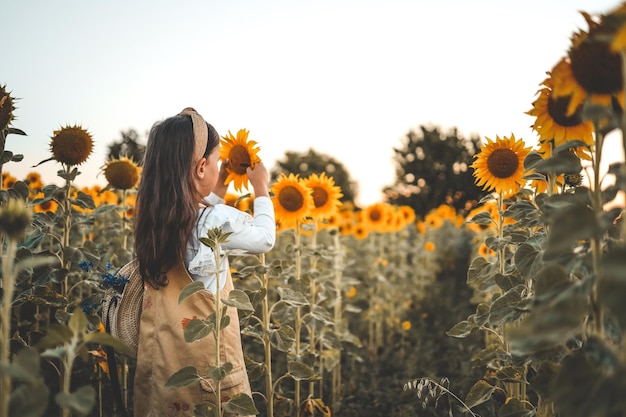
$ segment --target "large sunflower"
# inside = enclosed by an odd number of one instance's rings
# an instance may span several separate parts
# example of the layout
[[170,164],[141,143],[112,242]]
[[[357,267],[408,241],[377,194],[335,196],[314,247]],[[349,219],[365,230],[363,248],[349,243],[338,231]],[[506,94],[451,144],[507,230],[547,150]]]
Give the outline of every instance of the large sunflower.
[[105,165],[103,170],[105,177],[110,185],[114,188],[121,190],[126,190],[135,187],[139,180],[140,169],[133,161],[126,157],[122,157],[119,159],[115,159],[108,161]]
[[606,41],[607,34],[601,26],[586,13],[582,12],[589,26],[589,33],[581,30],[572,36],[572,45],[569,50],[568,56],[559,62],[552,72],[555,79],[554,88],[554,93],[556,97],[572,95],[568,108],[567,115],[573,114],[579,106],[583,104],[585,100],[608,107],[613,106],[616,100],[621,105],[624,96],[623,87],[622,64],[620,56],[612,48],[610,43]]
[[530,148],[526,148],[522,140],[516,140],[512,133],[510,138],[505,137],[501,138],[497,136],[495,142],[486,137],[487,143],[483,145],[480,152],[474,156],[475,160],[471,167],[474,168],[473,174],[476,178],[476,185],[487,191],[495,190],[499,194],[505,196],[514,194],[525,181],[523,178],[524,170],[523,161],[530,151]]
[[584,121],[581,116],[582,106],[578,107],[574,112],[568,115],[568,109],[573,96],[554,97],[552,93],[554,85],[554,80],[550,77],[542,82],[543,87],[538,92],[539,96],[533,103],[533,108],[527,114],[536,118],[531,128],[538,133],[540,142],[540,152],[546,157],[551,156],[552,147],[557,147],[574,140],[582,140],[588,147],[578,147],[574,150],[579,157],[588,160],[592,159],[590,153],[594,146],[593,125],[591,121]]
[[311,211],[310,215],[315,219],[319,221],[323,220],[336,213],[341,204],[340,199],[343,195],[339,186],[336,186],[332,177],[327,177],[325,173],[318,175],[314,173],[304,180],[304,185],[311,189],[314,203],[314,207]]
[[53,159],[67,165],[79,165],[86,161],[90,155],[93,149],[93,140],[91,135],[84,129],[80,126],[76,125],[72,126],[69,125],[55,131],[51,139],[50,147],[53,155]]
[[6,85],[4,86],[0,85],[0,131],[3,131],[8,128],[14,118],[13,113],[15,109],[14,104],[14,99],[6,89]]
[[276,218],[280,220],[281,226],[285,228],[293,228],[300,222],[310,215],[311,211],[314,207],[314,203],[311,189],[306,186],[303,181],[298,175],[290,174],[287,176],[283,172],[276,183],[272,184],[271,191],[273,195],[272,199],[274,206]]
[[227,135],[222,137],[221,141],[220,158],[223,161],[228,161],[227,170],[228,176],[224,184],[228,184],[234,180],[234,189],[240,193],[243,187],[248,188],[248,184],[247,167],[254,168],[255,164],[261,161],[258,155],[259,149],[256,141],[248,140],[249,131],[241,128],[237,133],[236,137],[229,131]]

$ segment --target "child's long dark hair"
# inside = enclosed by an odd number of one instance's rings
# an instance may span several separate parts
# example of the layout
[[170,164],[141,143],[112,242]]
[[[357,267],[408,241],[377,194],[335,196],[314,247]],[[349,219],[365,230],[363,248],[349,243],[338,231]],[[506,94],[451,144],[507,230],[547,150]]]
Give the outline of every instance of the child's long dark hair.
[[[194,139],[191,117],[178,115],[156,123],[152,128],[149,134],[137,196],[134,221],[135,252],[139,262],[139,270],[143,279],[156,288],[167,285],[166,273],[183,259],[187,241],[196,223],[199,212],[199,205],[204,197],[199,194],[194,185],[194,172],[197,161],[193,161]],[[208,124],[208,140],[204,156],[205,158],[219,145],[219,136],[213,127]]]

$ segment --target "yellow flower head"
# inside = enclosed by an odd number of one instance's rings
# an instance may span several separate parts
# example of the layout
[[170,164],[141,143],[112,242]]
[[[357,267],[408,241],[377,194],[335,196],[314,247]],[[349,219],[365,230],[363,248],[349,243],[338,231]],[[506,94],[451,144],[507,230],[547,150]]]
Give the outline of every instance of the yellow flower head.
[[368,206],[364,210],[364,220],[370,225],[371,229],[375,231],[382,232],[386,231],[390,220],[391,212],[388,204],[384,203],[375,203]]
[[227,135],[222,137],[220,152],[220,160],[229,162],[226,168],[228,176],[224,184],[228,184],[234,181],[234,189],[240,193],[243,187],[248,188],[248,184],[247,167],[254,168],[255,164],[261,161],[258,155],[259,149],[256,142],[248,139],[249,130],[241,129],[237,133],[236,137],[229,131]]
[[51,139],[50,147],[53,155],[53,159],[67,165],[79,165],[86,161],[90,155],[93,149],[93,143],[92,136],[80,126],[76,125],[74,126],[67,126],[55,131]]
[[611,50],[610,44],[603,39],[606,34],[601,30],[601,26],[591,18],[589,14],[581,11],[589,26],[589,31],[587,35],[583,33],[575,35],[569,54],[573,75],[579,85],[591,94],[608,95],[616,94],[623,89],[622,65],[620,56]]
[[272,199],[274,206],[276,218],[280,220],[282,227],[287,228],[295,227],[297,223],[309,216],[314,206],[311,188],[306,187],[303,181],[298,175],[290,174],[288,176],[282,173],[277,182],[272,185],[271,190],[273,195]]
[[[42,201],[33,205],[33,212],[43,212],[41,213],[50,212],[55,213],[58,207],[58,203],[52,199],[48,199],[50,200]],[[33,203],[39,199],[45,198],[43,192],[39,192],[33,197]]]
[[572,95],[555,97],[553,93],[554,81],[551,76],[542,83],[544,87],[539,90],[539,96],[533,103],[533,108],[526,113],[536,118],[531,128],[538,133],[541,146],[539,151],[547,158],[551,155],[553,147],[557,147],[574,140],[582,140],[589,148],[576,148],[576,153],[579,157],[587,160],[591,159],[590,152],[594,147],[593,126],[592,121],[583,121],[581,114],[583,105],[579,105],[571,114],[569,107],[572,100]]
[[0,131],[3,131],[8,128],[14,118],[13,113],[15,109],[14,104],[14,99],[6,89],[6,85],[2,87],[0,84]]
[[338,210],[341,205],[340,199],[343,195],[339,186],[335,186],[334,179],[331,177],[327,177],[325,173],[318,175],[314,173],[304,180],[305,185],[312,190],[312,195],[314,203],[314,207],[311,212],[311,216],[319,221],[327,218]]
[[126,190],[135,187],[139,180],[139,168],[133,161],[126,157],[112,160],[106,163],[103,171],[108,183],[113,187],[120,190]]
[[429,241],[427,241],[424,245],[424,250],[428,252],[434,252],[436,248],[435,244],[433,242]]
[[32,211],[28,208],[27,208],[24,201],[18,198],[9,198],[9,200],[0,206],[0,234],[4,234],[8,239],[17,241],[23,239],[26,233],[27,228],[31,225]]
[[497,136],[495,142],[486,137],[487,143],[482,147],[480,152],[474,156],[475,160],[472,166],[475,170],[473,174],[476,178],[476,184],[480,187],[487,191],[495,190],[498,194],[506,196],[515,194],[521,185],[526,181],[523,179],[524,169],[523,161],[530,151],[530,148],[526,148],[522,140],[516,140],[513,133],[510,138],[505,137],[501,138]]
[[2,175],[2,188],[4,189],[8,189],[12,188],[15,183],[17,182],[17,178],[13,176],[7,172],[3,172]]

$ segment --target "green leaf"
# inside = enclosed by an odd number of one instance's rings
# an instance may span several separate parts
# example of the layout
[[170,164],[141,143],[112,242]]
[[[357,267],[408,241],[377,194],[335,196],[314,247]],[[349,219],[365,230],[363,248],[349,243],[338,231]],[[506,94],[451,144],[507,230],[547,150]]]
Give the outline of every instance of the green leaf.
[[39,355],[35,349],[28,347],[21,350],[16,356],[13,362],[6,364],[0,364],[0,370],[5,373],[18,380],[26,382],[32,385],[36,384],[40,379],[39,371],[40,369],[40,359]]
[[215,324],[207,321],[196,318],[189,321],[184,329],[184,338],[187,343],[191,343],[195,341],[199,340],[209,335],[215,328]]
[[491,216],[490,212],[483,211],[478,213],[468,220],[469,223],[474,223],[480,225],[485,225],[487,226],[491,224],[493,220]]
[[250,301],[249,297],[244,291],[236,289],[231,290],[227,299],[222,300],[225,305],[236,308],[243,311],[254,311],[254,308]]
[[577,174],[581,172],[582,166],[579,158],[574,153],[567,151],[557,153],[553,153],[551,157],[537,163],[535,167],[536,172],[547,174],[551,172],[558,174]]
[[480,380],[473,385],[466,397],[464,402],[468,408],[472,408],[481,404],[489,400],[496,389],[495,387],[487,383],[486,381]]
[[269,333],[272,346],[276,347],[279,351],[284,352],[288,352],[292,347],[295,340],[295,331],[290,326],[284,325],[277,329],[270,329]]
[[288,371],[292,378],[298,381],[310,381],[319,380],[320,376],[316,374],[312,368],[306,364],[302,362],[298,361],[288,361]]
[[222,366],[218,367],[211,365],[207,366],[207,375],[211,378],[216,381],[221,381],[232,371],[233,367],[232,363],[226,361]]
[[108,333],[100,332],[88,333],[90,334],[85,335],[84,340],[87,343],[92,343],[99,344],[112,347],[115,350],[121,353],[126,354],[131,354],[132,350],[124,343],[119,339],[115,337]]
[[61,392],[55,396],[55,402],[63,408],[68,408],[74,413],[79,416],[85,416],[89,414],[96,402],[96,392],[93,386],[87,385],[79,388],[74,392],[69,394]]
[[497,270],[494,264],[490,263],[483,257],[478,257],[473,259],[467,273],[467,284],[471,287],[479,291],[486,291],[495,287],[494,277]]
[[9,404],[9,416],[32,417],[38,417],[43,416],[48,406],[50,392],[48,387],[42,382],[35,385],[29,384],[19,385],[11,394]]
[[69,329],[70,328],[74,335],[80,335],[84,334],[87,330],[88,322],[86,317],[82,309],[78,308],[71,314],[68,324]]
[[523,402],[517,398],[511,398],[503,404],[500,408],[497,413],[498,417],[532,417],[536,415],[536,411],[532,409],[530,405],[527,401]]
[[517,308],[521,301],[521,292],[524,288],[524,286],[518,286],[511,289],[495,300],[492,304],[490,310],[489,323],[494,326],[505,324],[516,320],[522,313]]
[[536,299],[543,300],[559,293],[572,284],[572,283],[569,279],[567,271],[560,265],[556,264],[549,264],[542,268],[537,274],[535,278],[535,289]]
[[471,332],[477,328],[467,320],[465,320],[460,322],[455,325],[449,330],[445,333],[449,336],[459,338],[464,338],[471,334]]
[[51,348],[64,345],[69,344],[73,336],[72,331],[66,326],[56,325],[52,325],[46,329],[47,335],[42,339],[38,345],[39,349],[44,349]]
[[503,275],[498,273],[495,277],[495,282],[503,291],[507,291],[519,285],[524,285],[523,280],[518,277],[509,274],[507,275]]
[[509,382],[526,383],[524,378],[525,368],[522,366],[505,366],[496,372],[496,378],[501,381],[505,382]]
[[510,329],[509,335],[510,349],[512,353],[520,355],[530,354],[547,349],[565,345],[569,339],[580,333],[582,324],[587,312],[587,295],[580,293],[565,293],[551,302],[542,304],[530,312],[519,325]]
[[598,226],[596,218],[592,210],[588,207],[580,204],[569,207],[559,212],[550,222],[550,232],[548,236],[548,244],[546,250],[546,256],[550,256],[569,249],[577,241],[589,239],[598,231]]
[[200,381],[201,379],[195,366],[186,366],[173,374],[165,383],[165,387],[182,387],[190,385]]
[[4,150],[0,158],[0,164],[5,164],[12,160],[13,156],[13,153],[10,151]]
[[514,256],[515,265],[522,276],[528,279],[536,273],[541,261],[541,256],[542,252],[537,249],[532,245],[528,243],[522,243],[517,249]]
[[288,287],[279,287],[278,292],[280,296],[282,301],[291,306],[296,307],[303,307],[309,304],[307,299],[301,292],[297,292]]
[[258,415],[260,412],[255,406],[254,402],[251,397],[244,393],[236,393],[230,400],[223,404],[223,409],[228,413],[237,415],[246,416]]
[[186,285],[181,292],[178,300],[178,304],[180,304],[185,300],[197,292],[204,291],[205,289],[204,283],[201,281],[195,281],[191,283]]

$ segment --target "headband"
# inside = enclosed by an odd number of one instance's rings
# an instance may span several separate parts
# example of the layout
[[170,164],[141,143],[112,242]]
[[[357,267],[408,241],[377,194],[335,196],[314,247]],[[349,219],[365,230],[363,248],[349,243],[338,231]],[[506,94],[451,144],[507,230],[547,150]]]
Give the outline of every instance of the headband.
[[208,130],[206,121],[192,107],[187,107],[180,112],[179,115],[187,116],[191,116],[194,139],[194,163],[203,158],[208,142]]

